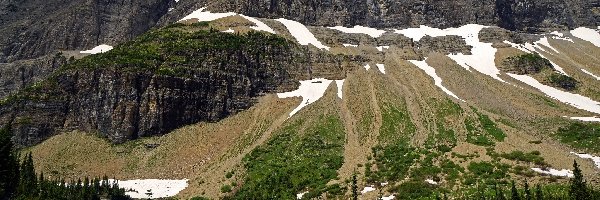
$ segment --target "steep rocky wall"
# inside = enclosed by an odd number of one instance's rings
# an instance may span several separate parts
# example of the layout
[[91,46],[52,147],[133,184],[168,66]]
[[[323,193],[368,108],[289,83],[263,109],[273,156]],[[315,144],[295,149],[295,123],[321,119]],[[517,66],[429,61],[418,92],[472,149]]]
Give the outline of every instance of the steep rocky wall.
[[16,92],[34,83],[42,80],[56,69],[67,62],[66,58],[58,54],[50,55],[34,59],[22,60],[10,63],[0,63],[0,99],[6,98],[7,96]]
[[379,1],[365,0],[333,0],[329,1],[275,0],[229,0],[207,1],[188,1],[182,0],[174,11],[161,20],[161,24],[167,24],[181,18],[193,10],[201,7],[208,6],[208,10],[215,12],[237,12],[256,17],[271,18],[277,18],[282,17],[299,21],[307,25],[324,26],[334,26],[339,25],[348,26],[359,25],[382,28],[387,27],[397,28],[424,25],[442,28],[460,26],[465,24],[474,23],[488,25],[497,25],[510,30],[529,31],[534,32],[543,29],[563,29],[581,26],[596,26],[600,20],[599,2],[592,0],[459,0],[452,1],[440,0],[406,0],[402,1],[394,0],[383,0]]

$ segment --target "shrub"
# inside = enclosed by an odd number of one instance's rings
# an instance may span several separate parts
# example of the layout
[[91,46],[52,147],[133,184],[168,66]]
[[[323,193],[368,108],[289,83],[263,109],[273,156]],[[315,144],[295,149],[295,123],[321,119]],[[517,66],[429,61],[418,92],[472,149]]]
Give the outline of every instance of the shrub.
[[547,83],[552,86],[561,88],[570,91],[577,89],[577,87],[578,81],[571,77],[561,74],[557,73],[553,73],[547,77]]

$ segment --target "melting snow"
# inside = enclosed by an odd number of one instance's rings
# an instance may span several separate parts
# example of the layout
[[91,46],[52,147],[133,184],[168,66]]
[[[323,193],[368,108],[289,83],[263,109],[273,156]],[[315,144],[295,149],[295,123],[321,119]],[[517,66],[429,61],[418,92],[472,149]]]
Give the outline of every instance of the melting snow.
[[464,102],[465,101],[459,98],[459,97],[449,90],[442,85],[442,79],[436,73],[435,69],[427,64],[425,60],[421,61],[413,60],[407,60],[411,63],[415,65],[422,70],[428,75],[434,79],[434,84],[447,94],[455,98]]
[[376,64],[377,67],[381,73],[385,74],[385,68],[384,64]]
[[595,45],[595,46],[600,47],[600,33],[597,32],[593,29],[582,27],[570,31],[570,32],[572,35],[583,40],[590,42]]
[[376,47],[378,49],[376,50],[383,51],[383,49],[389,49],[389,46],[380,46]]
[[178,21],[183,21],[191,19],[196,19],[201,22],[204,21],[211,21],[226,17],[233,16],[237,14],[232,12],[224,13],[212,13],[209,11],[203,11],[207,8],[205,7],[204,7],[197,10],[186,16],[180,20]]
[[343,44],[344,47],[358,47],[358,45],[350,44]]
[[252,26],[249,28],[259,31],[263,31],[268,32],[274,34],[275,34],[275,31],[267,25],[261,21],[252,17],[247,16],[243,15],[240,14],[240,16],[254,23],[255,23],[256,26]]
[[113,49],[113,47],[105,44],[101,44],[101,45],[95,47],[90,50],[80,51],[80,53],[88,54],[92,54],[103,53],[109,51]]
[[[119,180],[118,183],[119,187],[126,190],[126,194],[133,198],[141,199],[154,198],[164,198],[173,196],[177,195],[180,191],[184,189],[188,186],[187,179],[179,180],[146,179],[141,180],[129,180],[123,181]],[[109,182],[112,183],[115,181],[113,179],[109,179]],[[127,191],[132,190],[134,191]]]
[[368,64],[367,64],[363,67],[367,70],[368,70],[372,67]]
[[343,99],[343,87],[345,80],[345,79],[343,80],[336,80],[335,83],[336,81],[337,90],[337,94],[340,99]]
[[354,33],[358,34],[359,33],[366,34],[374,38],[375,38],[379,37],[387,31],[384,30],[379,30],[374,28],[359,26],[354,26],[353,28],[349,28],[341,26],[337,26],[335,27],[328,27],[331,29],[337,30],[346,33]]
[[[550,45],[546,37],[544,37],[539,40],[535,42],[534,43],[533,45],[529,43],[521,44],[511,43],[513,42],[508,41],[504,41],[504,43],[509,44],[514,48],[515,48],[527,53],[538,53],[539,56],[543,58],[547,59],[546,57],[539,53],[537,49],[539,49],[545,52],[544,48],[543,48],[538,44],[542,44],[547,47],[558,53],[558,50],[557,50]],[[553,67],[559,72],[565,75],[567,75],[563,68],[548,59]]]
[[279,98],[302,97],[302,102],[289,114],[289,118],[295,114],[299,111],[304,107],[313,103],[320,99],[324,94],[330,84],[331,84],[332,80],[329,80],[321,78],[310,80],[300,81],[301,85],[297,90],[289,92],[283,93],[279,93],[277,94]]
[[368,192],[374,191],[377,189],[373,187],[366,187],[360,192],[363,194],[367,193]]
[[581,154],[573,152],[570,153],[577,155],[575,156],[577,156],[581,158],[587,159],[591,159],[593,161],[597,168],[600,168],[600,157],[591,155],[589,154]]
[[425,182],[426,182],[433,185],[437,185],[439,183],[431,179],[426,179]]
[[391,200],[395,198],[395,196],[393,195],[391,195],[387,197],[382,197],[381,200]]
[[545,170],[540,168],[531,168],[533,171],[544,174],[548,174],[554,176],[571,177],[573,177],[574,176],[572,171],[567,169],[559,170],[549,168]]
[[285,25],[294,38],[298,41],[298,43],[302,45],[306,45],[311,44],[320,49],[324,49],[329,50],[329,47],[328,47],[324,45],[314,37],[314,35],[309,31],[307,27],[300,23],[292,20],[288,20],[283,18],[275,19]]
[[233,33],[236,31],[232,30],[234,29],[228,28],[229,29],[221,32],[229,33]]
[[598,80],[600,80],[600,77],[595,75],[592,73],[584,69],[581,69],[583,72],[593,77]]
[[472,68],[497,80],[504,82],[498,75],[500,73],[495,64],[495,54],[497,50],[492,45],[492,43],[484,43],[479,41],[479,33],[483,28],[487,28],[487,26],[473,24],[470,24],[457,28],[440,29],[427,27],[422,25],[418,28],[411,28],[394,31],[397,33],[402,34],[418,42],[423,37],[427,35],[433,37],[453,35],[460,36],[464,38],[467,45],[471,45],[473,47],[471,51],[472,55],[465,55],[461,53],[453,55],[447,55],[464,68],[468,70]]
[[596,117],[570,117],[570,119],[579,120],[579,121],[594,122],[600,122],[600,118]]
[[297,199],[302,199],[302,197],[306,194],[310,192],[301,192],[303,193],[298,193],[297,195]]
[[585,110],[591,112],[600,114],[600,103],[593,100],[587,97],[577,94],[575,94],[559,90],[555,88],[548,86],[542,84],[533,78],[529,76],[525,75],[520,75],[507,73],[507,75],[539,90],[545,94],[559,101],[563,102],[579,109]]

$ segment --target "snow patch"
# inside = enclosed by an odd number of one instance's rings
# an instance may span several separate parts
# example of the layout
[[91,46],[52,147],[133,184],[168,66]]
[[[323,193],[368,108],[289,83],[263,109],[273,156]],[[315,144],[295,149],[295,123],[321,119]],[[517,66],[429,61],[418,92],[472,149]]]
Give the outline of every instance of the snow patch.
[[360,192],[363,194],[367,193],[368,192],[375,191],[376,189],[376,188],[369,186],[367,187],[366,187]]
[[259,31],[263,31],[268,32],[274,34],[275,34],[275,31],[267,25],[261,21],[252,17],[247,16],[243,15],[240,14],[240,16],[254,23],[257,26],[252,26],[249,28]]
[[297,199],[302,199],[302,197],[306,194],[310,192],[301,192],[303,193],[299,193],[295,196],[297,196]]
[[[126,190],[126,194],[133,198],[139,199],[158,198],[162,198],[171,197],[176,195],[188,186],[188,179],[178,180],[149,179],[137,179],[135,180],[126,180],[124,181],[118,180],[119,187]],[[113,179],[109,179],[109,183],[113,183],[116,181]]]
[[229,33],[233,33],[236,31],[232,30],[234,29],[228,28],[229,29],[221,32]]
[[80,52],[80,53],[87,54],[95,54],[107,52],[113,49],[113,47],[105,44],[101,44],[101,45],[95,47],[89,50],[81,51]]
[[358,25],[351,28],[341,26],[331,27],[328,28],[336,30],[346,33],[361,34],[366,34],[374,38],[377,38],[384,34],[387,31],[383,30],[379,30],[374,28],[360,26]]
[[483,28],[487,28],[488,26],[473,24],[469,24],[458,28],[438,29],[429,27],[422,25],[418,28],[411,28],[400,30],[396,30],[395,33],[402,34],[416,41],[418,41],[426,35],[434,37],[453,35],[460,36],[465,40],[466,44],[472,46],[471,53],[473,55],[465,55],[461,53],[447,55],[453,60],[459,64],[459,65],[468,70],[472,68],[482,73],[502,82],[506,82],[497,76],[500,72],[495,65],[495,56],[497,49],[492,47],[492,43],[484,43],[479,41],[479,33]]
[[562,102],[570,105],[579,109],[585,110],[591,112],[600,114],[600,102],[597,102],[587,97],[577,94],[575,94],[559,90],[555,88],[548,86],[542,84],[535,79],[529,76],[525,75],[519,75],[515,74],[507,73],[507,75],[539,90],[548,96]]
[[439,183],[431,179],[426,179],[425,182],[426,182],[433,185],[437,185]]
[[595,75],[592,73],[584,69],[581,69],[583,72],[593,77],[598,80],[600,80],[600,77]]
[[345,79],[343,80],[335,80],[336,85],[337,89],[337,94],[340,99],[343,99],[343,87],[345,80]]
[[567,169],[558,170],[550,168],[546,169],[536,168],[531,168],[533,171],[544,174],[548,174],[554,176],[571,177],[573,177],[574,176],[572,171]]
[[302,101],[288,116],[291,117],[303,108],[308,105],[312,104],[318,100],[322,97],[329,86],[333,80],[329,80],[322,78],[318,78],[310,80],[300,81],[300,86],[297,90],[289,92],[282,93],[278,93],[278,98],[302,97]]
[[421,61],[413,60],[407,60],[411,63],[415,65],[422,70],[428,75],[434,79],[434,84],[447,94],[455,98],[464,102],[466,102],[465,101],[459,98],[459,97],[449,90],[442,85],[442,81],[441,77],[438,76],[434,68],[430,66],[426,63],[426,57],[425,60]]
[[222,18],[236,15],[237,14],[232,12],[224,13],[212,13],[209,11],[204,11],[206,8],[206,6],[195,11],[181,19],[178,21],[183,21],[191,19],[196,19],[200,22],[207,21],[213,21]]
[[599,156],[595,156],[588,154],[583,154],[572,152],[570,153],[574,154],[579,157],[585,159],[591,159],[593,161],[597,168],[600,168],[600,158]]
[[595,45],[595,46],[600,47],[600,33],[599,33],[593,29],[588,28],[584,27],[579,27],[581,28],[577,28],[569,32],[572,34],[572,35],[583,40],[590,42]]
[[376,64],[377,67],[381,73],[385,74],[385,65],[383,64]]
[[367,71],[372,67],[368,64],[367,63],[364,67]]
[[591,122],[600,122],[600,118],[596,117],[570,117],[570,119],[582,121]]
[[389,49],[389,46],[380,46],[376,47],[377,50],[382,51],[384,50],[382,49]]
[[358,47],[358,45],[350,44],[343,44],[344,47]]
[[389,195],[391,196],[383,197],[382,196],[381,200],[392,200],[396,197],[393,195]]
[[283,24],[284,24],[289,31],[292,35],[298,42],[298,43],[302,45],[306,45],[311,44],[320,49],[324,49],[329,50],[330,47],[328,47],[324,45],[319,41],[314,36],[307,27],[300,23],[292,20],[288,20],[283,18],[280,18],[275,20]]

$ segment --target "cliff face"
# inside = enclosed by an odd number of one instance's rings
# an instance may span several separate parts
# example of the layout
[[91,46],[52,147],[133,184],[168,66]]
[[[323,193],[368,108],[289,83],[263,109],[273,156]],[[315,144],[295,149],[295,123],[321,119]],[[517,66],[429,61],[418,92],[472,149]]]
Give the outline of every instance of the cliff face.
[[122,1],[100,0],[80,0],[76,1],[64,0],[2,0],[0,4],[0,50],[0,63],[29,58],[35,58],[46,55],[56,50],[76,50],[87,49],[103,43],[114,44],[129,40],[136,36],[145,32],[157,22],[167,11],[172,1],[156,0],[126,0]]
[[370,0],[347,0],[315,1],[309,2],[297,0],[221,0],[217,1],[181,1],[174,11],[168,15],[162,21],[163,25],[176,20],[190,12],[189,8],[197,9],[208,5],[208,10],[215,12],[237,12],[252,16],[267,18],[277,18],[282,17],[299,21],[307,25],[324,26],[334,26],[338,25],[349,26],[359,25],[382,28],[387,27],[394,28],[424,25],[442,28],[459,26],[472,23],[488,25],[496,25],[510,30],[531,31],[538,31],[542,29],[563,29],[581,26],[596,26],[600,19],[599,2],[591,0],[464,0],[457,1],[435,0],[407,0],[403,1],[391,0],[374,1]]
[[[317,53],[281,38],[261,34],[239,35],[208,31],[189,33],[169,28],[149,33],[134,41],[126,43],[107,53],[89,56],[61,68],[48,79],[24,90],[0,103],[0,124],[10,124],[14,131],[16,144],[26,146],[38,143],[49,137],[62,131],[79,130],[98,133],[117,143],[144,136],[162,134],[184,125],[205,121],[216,121],[248,108],[254,104],[258,97],[266,93],[286,91],[297,87],[298,80],[309,79],[313,76],[332,78],[343,78],[345,69],[344,58]],[[312,67],[317,62],[319,67]]]

